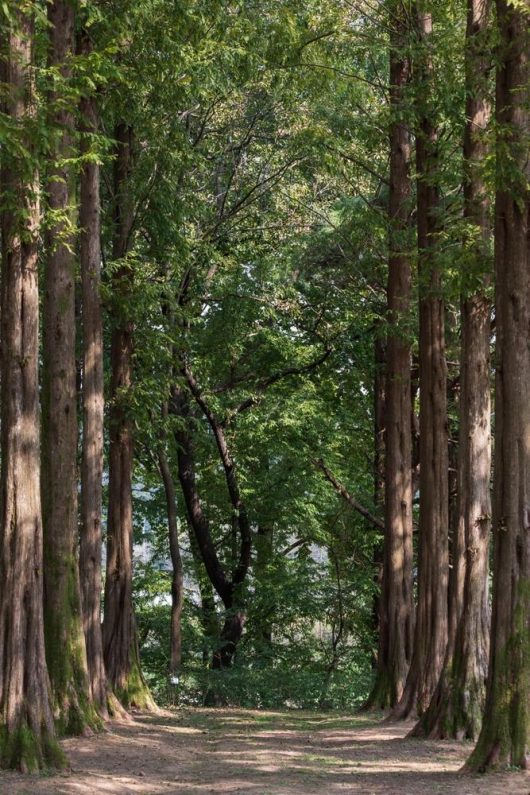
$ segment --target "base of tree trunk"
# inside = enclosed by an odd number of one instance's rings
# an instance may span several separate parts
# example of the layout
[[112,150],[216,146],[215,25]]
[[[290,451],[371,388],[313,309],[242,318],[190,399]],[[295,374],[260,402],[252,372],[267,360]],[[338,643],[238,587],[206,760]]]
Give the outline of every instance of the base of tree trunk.
[[392,709],[396,704],[398,700],[396,697],[396,690],[388,673],[380,671],[376,675],[375,681],[368,698],[361,708],[362,711],[377,710],[385,710]]
[[66,756],[55,737],[51,736],[44,730],[40,735],[30,729],[25,722],[11,733],[6,726],[0,727],[0,768],[18,770],[23,773],[35,773],[49,769],[64,769],[68,767],[68,761]]
[[484,681],[469,681],[464,684],[457,683],[454,678],[444,674],[441,678],[438,686],[427,710],[408,735],[412,737],[425,737],[431,739],[468,739],[473,740],[477,738],[481,727],[485,696],[485,690]]
[[139,663],[135,657],[132,661],[128,675],[125,683],[115,689],[115,696],[120,705],[126,710],[130,708],[134,708],[145,711],[157,712],[157,707],[141,671]]

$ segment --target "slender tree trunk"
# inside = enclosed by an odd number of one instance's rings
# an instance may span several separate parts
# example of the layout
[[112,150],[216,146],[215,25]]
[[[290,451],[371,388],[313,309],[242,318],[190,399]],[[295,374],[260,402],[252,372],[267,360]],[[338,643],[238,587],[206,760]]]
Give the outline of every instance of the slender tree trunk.
[[[165,450],[160,446],[158,453],[158,461],[166,498],[170,554],[172,563],[171,606],[170,649],[170,674],[176,674],[180,671],[182,652],[181,621],[184,599],[184,585],[182,560],[180,552],[175,488]],[[162,412],[167,416],[167,405]]]
[[440,269],[436,262],[436,250],[438,198],[436,157],[437,134],[431,98],[432,86],[432,65],[429,52],[432,29],[432,17],[420,2],[417,8],[420,52],[417,67],[417,83],[419,126],[416,143],[418,208],[417,212],[420,294],[420,501],[418,580],[418,601],[413,654],[404,693],[394,712],[394,717],[404,718],[427,709],[439,679],[445,657],[448,634],[448,453],[446,371],[444,329],[444,304]]
[[220,632],[219,623],[212,583],[205,570],[195,534],[190,522],[188,522],[188,536],[194,564],[195,576],[198,584],[200,597],[200,620],[202,628],[204,641],[202,658],[204,666],[208,666],[211,656],[213,644],[217,644]]
[[[55,143],[50,160],[47,187],[51,224],[47,238],[44,308],[43,429],[42,485],[44,540],[44,591],[46,656],[53,691],[55,720],[60,734],[78,734],[99,723],[90,696],[82,619],[77,550],[77,408],[75,334],[75,274],[73,218],[71,191],[72,175],[66,160],[72,156],[74,117],[61,95],[62,89],[60,85],[58,91],[50,93],[52,135]],[[58,69],[63,80],[70,80],[74,38],[74,6],[67,0],[55,0],[48,7],[50,39],[49,66]]]
[[12,158],[7,147],[2,153],[2,192],[11,199],[2,208],[2,281],[1,306],[2,340],[1,403],[2,424],[1,447],[2,457],[1,486],[0,564],[0,766],[35,771],[49,765],[62,766],[65,760],[56,742],[45,653],[43,621],[43,545],[39,473],[40,465],[40,436],[38,370],[39,348],[39,309],[37,252],[39,228],[39,182],[28,124],[32,122],[35,109],[33,62],[34,23],[32,13],[15,5],[1,35],[7,51],[2,56],[2,80],[6,87],[4,111],[13,123],[19,126],[20,144],[28,153]]
[[125,259],[130,243],[133,219],[133,211],[129,193],[133,137],[132,128],[120,123],[116,129],[117,146],[114,181],[115,195],[115,221],[113,259],[122,261],[113,278],[115,301],[113,307],[111,346],[111,388],[109,456],[109,492],[107,534],[107,551],[103,632],[103,650],[107,675],[114,692],[123,705],[151,709],[154,705],[141,671],[137,633],[132,597],[133,551],[132,494],[133,437],[127,402],[132,385],[133,324],[129,305],[133,275],[130,266]]
[[182,389],[174,387],[172,398],[172,410],[183,419],[182,427],[175,431],[177,446],[179,478],[189,520],[194,532],[198,547],[208,575],[225,608],[225,616],[218,649],[214,652],[212,664],[214,669],[230,667],[246,621],[241,592],[244,586],[251,559],[251,540],[247,512],[241,498],[234,466],[221,425],[204,401],[192,373],[186,368],[185,373],[193,395],[207,419],[215,436],[233,511],[237,514],[240,541],[238,558],[229,578],[226,574],[217,554],[211,534],[208,520],[204,513],[199,495],[195,474],[195,465],[192,434],[189,426],[190,414],[189,399]]
[[[430,705],[414,732],[436,738],[457,737],[475,738],[479,732],[484,707],[489,641],[488,566],[490,524],[490,477],[491,455],[490,432],[490,302],[483,289],[476,291],[476,283],[469,286],[464,282],[461,305],[462,339],[461,343],[460,416],[458,475],[458,544],[453,557],[453,601],[463,602],[463,608],[450,610],[449,644],[443,672]],[[486,36],[488,25],[488,0],[468,0],[468,19],[466,43],[466,77],[467,81],[466,124],[464,147],[465,171],[464,193],[465,203],[464,213],[478,239],[474,246],[475,266],[471,271],[475,281],[488,261],[487,247],[490,230],[487,190],[480,169],[488,154],[484,133],[490,117],[488,82],[489,57]],[[464,571],[462,588],[460,584],[462,567]],[[481,281],[488,282],[487,271]]]
[[[87,157],[80,174],[80,205],[79,209],[81,281],[82,285],[82,322],[83,336],[82,399],[83,421],[81,478],[81,523],[79,564],[89,681],[92,700],[103,717],[107,717],[108,689],[104,665],[101,620],[102,485],[103,467],[104,404],[103,357],[103,330],[100,291],[101,250],[100,245],[100,165],[92,158]],[[83,97],[80,104],[81,120],[81,155],[87,156],[91,150],[90,136],[98,130],[96,103],[95,96]],[[80,51],[87,56],[91,49],[89,37],[83,36],[80,43]]]
[[[266,583],[269,576],[269,567],[273,560],[274,548],[274,534],[272,526],[263,526],[258,526],[256,544],[256,559],[255,572],[258,588],[263,587]],[[270,655],[272,640],[272,620],[271,613],[268,613],[260,619],[259,628],[258,640],[266,655]]]
[[383,578],[381,601],[379,646],[376,680],[367,705],[383,708],[394,707],[402,695],[412,655],[414,615],[412,566],[412,469],[410,343],[405,327],[410,309],[411,293],[411,265],[407,252],[411,189],[409,176],[410,136],[403,119],[406,86],[409,79],[410,66],[406,51],[408,22],[400,16],[394,19],[395,28],[391,42],[390,63],[391,103],[394,116],[390,129],[390,186],[389,209],[390,222],[389,253],[389,271],[387,291],[389,331],[387,341],[385,502],[385,532]]
[[[385,489],[386,415],[386,347],[379,328],[376,333],[374,349],[375,368],[374,379],[374,506],[378,514],[384,510]],[[382,596],[382,585],[384,561],[384,535],[377,533],[373,551],[375,593],[373,598],[372,613],[372,619],[374,634],[380,638],[380,626],[386,622],[386,606]],[[373,661],[374,667],[378,664],[375,655]]]
[[497,372],[495,408],[496,430],[493,515],[494,545],[493,607],[490,652],[485,713],[477,745],[468,762],[468,769],[481,770],[508,764],[525,769],[529,768],[530,716],[530,642],[530,445],[530,350],[528,343],[530,326],[529,177],[528,151],[530,123],[530,38],[527,8],[502,0],[497,0],[497,12],[500,44],[498,53],[496,118],[498,129],[496,214],[495,229]]

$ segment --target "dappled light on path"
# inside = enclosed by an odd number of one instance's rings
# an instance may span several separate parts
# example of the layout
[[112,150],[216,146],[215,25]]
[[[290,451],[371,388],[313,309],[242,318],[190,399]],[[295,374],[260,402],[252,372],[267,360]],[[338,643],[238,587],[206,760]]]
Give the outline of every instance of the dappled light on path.
[[530,795],[530,773],[495,774],[487,777],[464,776],[458,772],[472,746],[465,743],[404,739],[411,724],[380,723],[372,715],[350,716],[294,712],[269,712],[197,709],[138,716],[132,723],[112,724],[110,731],[97,736],[67,740],[64,744],[71,760],[72,771],[51,777],[32,777],[0,772],[0,795],[142,795],[210,793],[236,793],[252,795],[303,795],[335,793],[358,793],[362,795],[411,795],[446,793],[457,795]]

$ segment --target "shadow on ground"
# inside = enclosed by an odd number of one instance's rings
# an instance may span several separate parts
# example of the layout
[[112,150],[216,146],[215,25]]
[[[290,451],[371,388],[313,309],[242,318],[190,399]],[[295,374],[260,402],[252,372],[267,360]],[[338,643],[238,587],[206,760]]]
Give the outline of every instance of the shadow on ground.
[[252,795],[322,795],[337,793],[358,793],[364,795],[412,795],[446,793],[457,795],[530,795],[530,773],[495,774],[485,777],[462,776],[458,771],[472,748],[466,743],[405,739],[409,725],[380,723],[377,715],[341,716],[336,714],[196,709],[137,716],[132,723],[112,724],[109,732],[94,737],[65,740],[64,745],[71,761],[72,770],[62,775],[32,777],[0,772],[0,795],[142,795],[210,793],[236,793]]

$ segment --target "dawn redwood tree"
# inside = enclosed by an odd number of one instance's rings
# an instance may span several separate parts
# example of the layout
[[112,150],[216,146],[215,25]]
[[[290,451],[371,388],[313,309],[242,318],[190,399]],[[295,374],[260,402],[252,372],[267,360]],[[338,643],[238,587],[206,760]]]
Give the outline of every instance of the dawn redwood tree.
[[1,47],[1,79],[6,87],[2,109],[13,124],[19,139],[12,148],[8,142],[2,149],[2,188],[4,201],[1,214],[2,252],[1,315],[2,345],[1,378],[2,459],[1,482],[0,579],[0,765],[33,772],[49,765],[63,765],[65,760],[56,742],[45,653],[43,622],[43,546],[40,483],[40,430],[38,377],[39,343],[38,247],[39,225],[39,182],[35,156],[35,143],[28,128],[34,123],[36,100],[33,72],[34,16],[32,4],[10,3],[8,18],[2,15]]
[[461,304],[461,348],[458,465],[458,543],[453,546],[462,550],[462,561],[452,560],[451,580],[462,577],[464,581],[452,585],[452,591],[463,591],[457,624],[450,628],[448,648],[444,668],[430,706],[414,730],[415,735],[424,734],[434,738],[459,737],[475,738],[479,732],[484,708],[489,642],[488,558],[491,523],[490,478],[491,461],[490,424],[490,328],[491,306],[486,290],[490,275],[483,267],[489,260],[488,248],[491,231],[489,217],[489,199],[482,168],[488,154],[488,145],[484,135],[491,113],[489,74],[491,57],[488,50],[489,0],[468,0],[468,12],[466,42],[466,123],[464,141],[464,217],[470,228],[471,243],[465,265],[469,277],[464,274]]
[[[82,398],[83,414],[81,477],[80,540],[79,564],[88,672],[91,698],[102,716],[107,717],[108,690],[104,665],[101,623],[102,481],[103,474],[104,408],[103,331],[100,289],[101,275],[100,166],[93,153],[92,137],[98,130],[96,97],[92,94],[81,97],[80,105],[80,153],[83,160],[79,180],[79,220],[83,354]],[[79,52],[88,57],[92,48],[89,36],[84,31],[79,38]]]
[[390,47],[390,102],[393,115],[390,127],[389,260],[387,295],[388,329],[386,355],[387,376],[386,385],[385,528],[383,576],[380,604],[379,644],[376,679],[367,705],[382,708],[394,707],[402,695],[412,656],[414,613],[412,578],[412,516],[411,355],[409,335],[406,326],[411,304],[411,264],[407,249],[409,224],[411,183],[409,174],[410,152],[410,133],[404,120],[406,89],[410,76],[410,60],[407,50],[409,23],[402,7],[397,3],[394,10]]
[[420,407],[420,503],[418,569],[418,598],[413,653],[404,693],[394,712],[396,718],[407,718],[418,711],[420,715],[427,709],[441,672],[445,656],[448,634],[448,451],[444,305],[441,270],[437,260],[437,236],[439,232],[439,194],[437,161],[438,135],[433,97],[433,69],[431,53],[432,19],[428,2],[421,0],[416,6],[418,38],[418,51],[416,67],[417,122],[416,141],[417,195],[417,221],[420,303],[419,351]]
[[497,17],[499,32],[496,97],[497,149],[497,186],[495,211],[496,343],[495,443],[493,511],[494,551],[493,574],[493,605],[490,652],[485,713],[477,745],[467,764],[472,771],[507,765],[527,769],[529,765],[530,723],[530,642],[530,405],[528,398],[530,387],[530,351],[528,340],[530,327],[529,172],[528,152],[530,124],[530,32],[527,6],[497,0]]
[[66,84],[71,79],[72,60],[74,49],[74,5],[68,0],[54,0],[48,7],[49,37],[49,65],[53,85],[48,96],[49,118],[52,142],[46,184],[50,222],[47,235],[44,278],[43,415],[42,485],[44,540],[44,595],[46,654],[54,701],[54,714],[60,733],[82,733],[86,727],[96,723],[96,716],[91,705],[82,617],[77,551],[77,420],[74,233],[73,218],[72,171],[67,161],[73,156],[74,116],[72,102],[65,96]]
[[103,625],[103,651],[108,680],[116,696],[125,707],[153,708],[154,704],[141,671],[136,624],[132,596],[133,555],[132,486],[133,454],[133,430],[128,404],[129,393],[132,388],[133,324],[130,306],[133,274],[126,255],[130,250],[134,216],[134,208],[131,183],[134,135],[131,126],[120,122],[115,129],[116,151],[114,167],[114,230],[112,258],[120,264],[112,274],[113,298],[111,317],[111,378],[109,424],[109,482],[104,620]]

